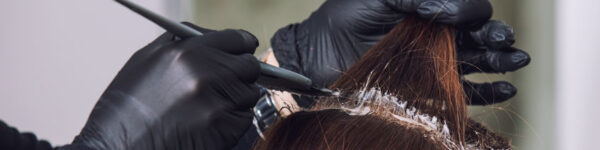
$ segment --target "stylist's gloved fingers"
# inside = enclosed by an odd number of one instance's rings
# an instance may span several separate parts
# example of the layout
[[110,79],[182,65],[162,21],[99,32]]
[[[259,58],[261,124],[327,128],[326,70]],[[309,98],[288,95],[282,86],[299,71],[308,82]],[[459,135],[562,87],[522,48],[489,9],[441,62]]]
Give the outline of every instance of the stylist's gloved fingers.
[[[212,37],[207,35],[201,36],[193,37],[184,41],[179,45],[187,52],[181,56],[192,61],[197,64],[203,64],[208,62],[206,61],[220,62],[218,64],[218,68],[213,68],[216,70],[226,70],[226,73],[234,75],[230,77],[217,77],[220,78],[229,78],[233,80],[237,79],[238,80],[244,83],[254,83],[257,79],[260,74],[260,65],[258,60],[252,55],[247,53],[243,54],[232,54],[225,50],[206,46],[198,43],[202,43]],[[208,60],[198,59],[199,58],[204,58]],[[215,32],[213,33],[218,33],[223,31]]]
[[202,36],[195,37],[191,39],[186,41],[186,45],[192,45],[191,49],[201,49],[199,48],[195,48],[192,46],[200,46],[200,45],[204,46],[218,49],[226,52],[230,54],[236,54],[234,55],[243,54],[253,54],[258,46],[258,41],[256,37],[250,33],[244,30],[227,29],[222,31],[207,33]]
[[255,84],[252,83],[248,84],[243,85],[245,86],[240,86],[235,90],[229,90],[236,93],[239,96],[233,99],[237,110],[238,109],[248,109],[254,107],[259,99],[260,99],[261,94],[260,93],[260,88]]
[[438,22],[457,25],[458,28],[468,29],[472,29],[477,28],[481,26],[491,18],[493,10],[491,3],[487,0],[396,0],[399,1],[412,1],[416,7],[415,11],[422,17],[428,19],[433,19]]
[[501,21],[489,21],[479,29],[474,31],[459,31],[459,34],[461,34],[457,40],[459,47],[487,47],[487,49],[497,50],[501,50],[505,48],[510,47],[515,43],[515,39],[514,32],[513,28],[507,24]]
[[234,56],[236,58],[229,61],[230,65],[235,67],[231,69],[233,72],[242,82],[247,83],[255,83],[260,74],[260,64],[258,60],[253,55],[249,54],[240,54],[242,55]]
[[184,22],[186,21],[180,23],[183,23],[181,24],[187,25],[187,26],[192,28],[204,34],[214,32],[216,32],[216,30],[214,30],[206,28],[200,27],[189,22]]
[[204,49],[208,51],[213,51],[216,55],[213,56],[213,59],[226,60],[227,64],[222,64],[221,69],[227,70],[227,74],[221,74],[217,79],[221,80],[225,83],[220,91],[227,92],[223,95],[228,96],[227,99],[231,99],[237,109],[244,109],[249,108],[255,105],[257,101],[260,97],[260,89],[256,86],[255,82],[260,74],[260,67],[259,62],[253,55],[249,54],[234,55],[225,53],[217,49]]
[[197,26],[191,23],[187,22],[181,22],[184,24],[194,29],[203,33],[203,36],[208,36],[201,40],[197,40],[206,46],[223,50],[231,54],[241,54],[248,53],[253,54],[258,46],[258,41],[256,37],[250,33],[244,30],[228,29],[218,31]]
[[509,47],[502,50],[495,50],[473,49],[458,49],[458,57],[460,69],[460,74],[467,74],[475,72],[496,73],[503,73],[517,70],[529,64],[531,60],[530,56],[525,52],[521,50],[511,47]]
[[507,82],[503,81],[496,82],[490,83],[475,83],[468,81],[463,81],[463,87],[465,91],[468,101],[467,101],[469,105],[485,105],[499,103],[503,102],[507,100],[517,94],[517,90],[514,86]]

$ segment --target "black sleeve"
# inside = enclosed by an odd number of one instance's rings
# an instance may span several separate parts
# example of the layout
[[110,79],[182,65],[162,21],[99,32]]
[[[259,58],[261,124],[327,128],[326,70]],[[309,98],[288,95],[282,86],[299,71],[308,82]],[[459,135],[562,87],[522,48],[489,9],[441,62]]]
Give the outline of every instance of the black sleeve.
[[47,141],[43,140],[38,140],[34,134],[30,133],[20,133],[16,128],[10,127],[2,121],[0,119],[0,150],[51,150],[53,149]]
[[250,150],[254,149],[254,145],[257,140],[260,139],[257,129],[255,125],[251,125],[251,126],[246,132],[243,137],[240,138],[240,139],[234,148],[230,149],[233,150]]

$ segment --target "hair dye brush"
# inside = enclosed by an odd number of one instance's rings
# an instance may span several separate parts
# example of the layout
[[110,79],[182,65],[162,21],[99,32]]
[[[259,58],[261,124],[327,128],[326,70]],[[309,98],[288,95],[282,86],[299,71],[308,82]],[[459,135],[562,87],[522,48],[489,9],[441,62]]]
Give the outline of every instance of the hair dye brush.
[[[312,84],[312,80],[304,76],[294,72],[260,62],[260,69],[261,74],[257,81],[257,83],[267,88],[286,91],[301,94],[317,96],[321,96],[332,95],[332,91],[325,88],[318,88]],[[114,0],[117,2],[148,19],[161,27],[167,31],[183,39],[184,39],[196,36],[202,36],[202,33],[192,28],[180,23],[172,21],[154,13],[140,6],[125,0]],[[243,36],[250,34],[246,33],[240,33],[246,31],[237,30],[233,30],[239,33],[232,32],[232,34],[240,34],[246,41],[244,45],[230,45],[234,48],[256,48],[258,42],[257,39],[252,36]],[[215,36],[216,40],[221,40],[225,46],[229,36],[221,38]]]

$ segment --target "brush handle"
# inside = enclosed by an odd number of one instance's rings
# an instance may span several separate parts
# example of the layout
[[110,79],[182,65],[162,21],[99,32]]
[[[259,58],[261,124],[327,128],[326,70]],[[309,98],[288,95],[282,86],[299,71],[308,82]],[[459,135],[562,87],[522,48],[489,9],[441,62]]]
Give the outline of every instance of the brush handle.
[[203,35],[204,34],[192,28],[177,22],[172,21],[144,8],[129,1],[125,0],[114,0],[117,2],[125,6],[126,7],[150,20],[156,24],[163,28],[169,32],[183,39],[184,39],[196,36]]
[[[323,88],[315,88],[311,79],[297,73],[281,68],[276,67],[265,63],[260,63],[261,75],[257,81],[257,83],[266,87],[269,88],[281,90],[285,90],[301,94],[316,95],[331,95],[331,91]],[[213,47],[217,47],[232,54],[241,54],[246,52],[249,50],[255,50],[258,45],[258,41],[255,36],[248,32],[243,30],[236,30],[228,29],[205,40],[206,46]],[[172,21],[140,6],[125,0],[115,0],[119,3],[148,19],[171,33],[183,39],[185,39],[204,35],[204,34],[186,25]],[[242,41],[243,44],[229,44],[230,41]]]

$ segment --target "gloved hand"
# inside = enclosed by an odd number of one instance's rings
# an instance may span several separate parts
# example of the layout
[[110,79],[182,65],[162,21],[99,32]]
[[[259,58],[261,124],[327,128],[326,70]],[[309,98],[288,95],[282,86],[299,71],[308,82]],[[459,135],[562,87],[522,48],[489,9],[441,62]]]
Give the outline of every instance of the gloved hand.
[[164,34],[148,45],[135,53],[121,70],[103,94],[95,106],[84,128],[71,145],[62,148],[121,149],[226,149],[233,147],[251,124],[252,115],[251,110],[259,98],[259,89],[254,83],[259,75],[259,63],[252,54],[258,45],[257,41],[254,36],[247,32],[239,30],[227,30],[211,32],[205,29],[193,27],[205,33],[205,35],[182,40],[176,38],[170,33]]
[[[277,32],[270,41],[275,55],[281,67],[300,73],[310,78],[318,85],[327,87],[340,77],[340,73],[350,68],[358,59],[407,15],[417,15],[426,19],[433,19],[438,22],[456,25],[459,62],[464,62],[462,73],[481,72],[497,73],[516,70],[528,64],[530,60],[528,54],[511,46],[514,42],[514,34],[511,27],[501,22],[488,20],[492,14],[492,7],[488,0],[327,0],[317,11],[313,12],[309,18],[300,23],[288,25]],[[481,84],[464,81],[465,89],[471,99],[471,104],[486,104],[505,101],[516,94],[516,88],[507,82],[500,82]]]

